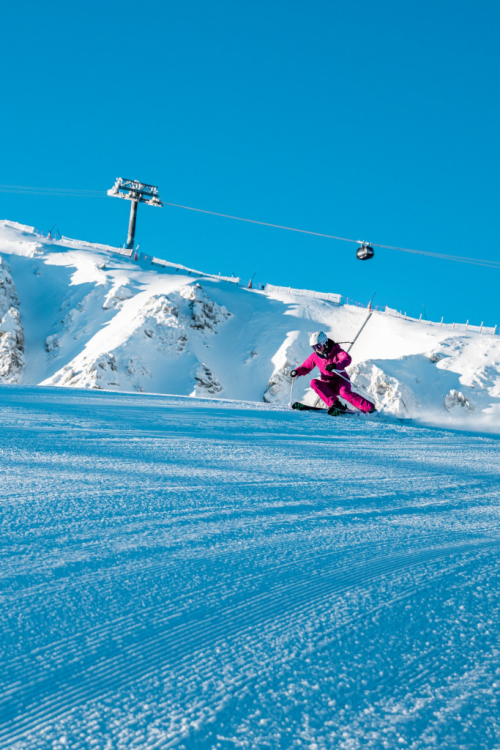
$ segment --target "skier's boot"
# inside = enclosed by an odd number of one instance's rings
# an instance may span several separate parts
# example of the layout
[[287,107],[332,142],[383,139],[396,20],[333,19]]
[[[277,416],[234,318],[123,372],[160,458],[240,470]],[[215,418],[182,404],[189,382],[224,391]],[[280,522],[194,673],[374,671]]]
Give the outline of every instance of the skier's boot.
[[334,404],[329,407],[327,411],[328,415],[333,416],[338,416],[343,414],[347,411],[347,407],[346,407],[337,399]]
[[370,414],[378,412],[377,411],[377,410],[374,404],[371,409],[366,413]]

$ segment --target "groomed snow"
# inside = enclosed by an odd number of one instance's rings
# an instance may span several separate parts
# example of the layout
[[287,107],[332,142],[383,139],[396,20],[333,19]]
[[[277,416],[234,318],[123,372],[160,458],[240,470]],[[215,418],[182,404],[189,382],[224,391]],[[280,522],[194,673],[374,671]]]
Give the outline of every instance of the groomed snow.
[[280,406],[190,398],[19,386],[0,386],[0,436],[2,488],[1,708],[0,747],[6,750],[148,749],[305,748],[312,750],[384,748],[489,749],[500,747],[500,689],[499,442],[497,437],[420,427],[393,421],[296,413]]

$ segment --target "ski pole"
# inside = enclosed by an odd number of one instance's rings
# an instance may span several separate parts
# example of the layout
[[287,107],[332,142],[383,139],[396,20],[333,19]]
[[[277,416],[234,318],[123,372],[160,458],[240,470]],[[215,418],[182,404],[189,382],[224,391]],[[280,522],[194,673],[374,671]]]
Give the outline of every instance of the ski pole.
[[373,313],[371,308],[371,304],[376,294],[375,292],[368,305],[369,313],[367,317],[359,330],[351,344],[351,346],[346,350],[348,354],[349,353],[353,346],[371,317]]
[[291,383],[290,399],[289,406],[292,407],[292,399],[294,383],[295,378],[292,378]]
[[355,386],[356,390],[359,390],[364,391],[365,396],[371,401],[372,397],[366,390],[354,383],[349,379],[340,374],[340,372],[333,370],[335,374],[343,379],[352,386],[353,385]]
[[355,337],[351,345],[346,351],[349,353],[353,346],[371,317],[373,313],[371,312],[370,312]]
[[[336,369],[335,370],[329,371],[334,373],[340,377],[353,387],[354,384],[356,391],[362,391],[365,397],[370,401],[374,397],[370,394],[363,388],[357,384],[352,382],[349,378],[347,378],[340,373]],[[318,396],[315,402],[316,407],[322,399]],[[292,390],[293,388],[293,380],[292,382]]]

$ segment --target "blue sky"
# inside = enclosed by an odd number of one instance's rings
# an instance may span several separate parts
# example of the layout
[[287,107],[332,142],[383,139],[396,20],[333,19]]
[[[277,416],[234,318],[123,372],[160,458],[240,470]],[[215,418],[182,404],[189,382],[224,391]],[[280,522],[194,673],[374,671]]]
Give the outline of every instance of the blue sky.
[[[268,2],[108,2],[49,2],[25,2],[4,8],[2,84],[2,184],[107,190],[119,175],[157,184],[163,200],[314,231],[435,252],[498,260],[496,234],[499,197],[499,3],[442,1]],[[429,318],[500,325],[498,290],[500,271],[379,249],[373,261],[357,262],[353,245],[169,208],[139,207],[137,237],[143,251],[209,271],[235,274],[265,282],[336,292],[365,303],[376,292],[375,300],[418,316],[424,307]],[[114,244],[125,242],[129,204],[115,199],[63,198],[0,192],[0,216],[48,230],[55,221],[64,235]]]

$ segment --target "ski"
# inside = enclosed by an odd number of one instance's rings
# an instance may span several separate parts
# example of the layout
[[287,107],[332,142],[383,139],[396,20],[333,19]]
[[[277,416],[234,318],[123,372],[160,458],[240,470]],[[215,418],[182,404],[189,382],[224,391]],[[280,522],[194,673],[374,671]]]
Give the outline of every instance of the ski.
[[305,411],[316,411],[320,412],[322,411],[326,411],[326,408],[310,406],[302,403],[300,402],[294,402],[292,405],[292,409],[296,410]]
[[[327,408],[323,407],[316,407],[307,405],[300,402],[296,402],[292,404],[292,409],[302,411],[328,412]],[[362,412],[352,410],[345,408],[347,409],[338,409],[332,414],[329,416],[335,416],[352,415],[361,414]]]

